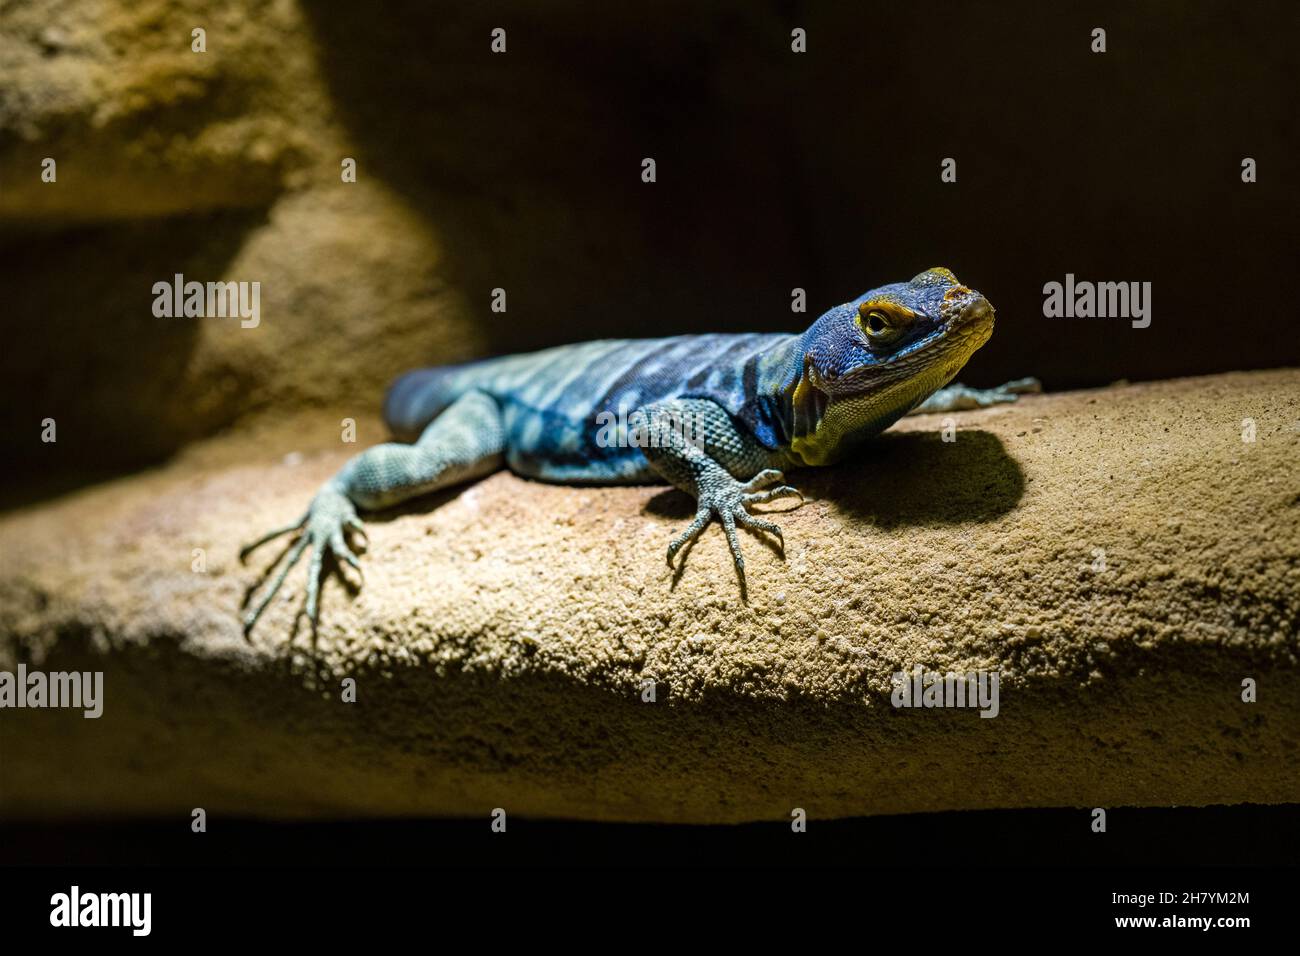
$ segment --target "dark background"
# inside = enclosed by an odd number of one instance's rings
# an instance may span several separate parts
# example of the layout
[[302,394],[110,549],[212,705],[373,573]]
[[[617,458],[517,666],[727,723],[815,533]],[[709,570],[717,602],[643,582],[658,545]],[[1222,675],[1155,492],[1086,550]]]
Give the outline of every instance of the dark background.
[[[977,385],[1035,373],[1052,389],[1300,363],[1300,342],[1288,302],[1298,236],[1296,43],[1300,5],[1255,3],[979,4],[670,4],[581,18],[486,5],[456,15],[415,1],[380,19],[365,5],[309,4],[337,101],[384,176],[439,225],[470,233],[458,246],[491,251],[460,267],[475,299],[497,285],[512,289],[511,313],[554,317],[538,324],[501,321],[491,336],[497,351],[509,352],[576,338],[709,331],[787,330],[870,288],[944,263],[998,308],[998,330],[963,376]],[[1142,331],[1123,320],[1044,319],[1042,286],[1069,273],[1081,279],[1153,283],[1153,322]],[[490,197],[494,215],[476,207],[465,222],[441,196],[450,182],[464,196]],[[509,54],[493,57],[481,38],[507,24]],[[809,316],[790,315],[790,289],[807,288]],[[793,26],[808,30],[808,53],[789,52]],[[640,183],[640,160],[657,159],[658,183]],[[1107,53],[1090,53],[1091,29],[1107,28]],[[957,183],[940,182],[942,158],[957,159]],[[1242,184],[1240,162],[1254,157],[1260,181]],[[454,150],[415,148],[451,138]]]
[[[292,117],[274,71],[218,31],[203,95],[139,116],[124,146],[93,117],[47,117],[51,140],[20,154],[23,178],[44,154],[66,155],[66,189],[82,180],[90,222],[52,216],[0,222],[0,282],[3,286],[0,426],[28,499],[62,475],[75,481],[165,459],[188,443],[263,415],[344,402],[367,414],[379,408],[384,385],[406,368],[598,337],[653,336],[685,332],[799,330],[835,303],[941,263],[988,296],[998,310],[997,332],[960,376],[977,386],[1035,374],[1049,390],[1300,363],[1292,297],[1300,224],[1297,52],[1300,6],[1293,2],[1007,3],[803,3],[786,0],[671,1],[638,7],[571,0],[461,4],[303,0],[304,27],[267,41],[308,47],[329,101],[310,120],[342,129],[347,146],[288,128],[280,181],[256,157],[232,152],[218,172],[170,169],[148,136],[187,142],[225,116],[256,121],[264,98]],[[355,153],[365,184],[378,183],[436,237],[443,256],[424,276],[322,260],[278,250],[269,264],[294,264],[300,283],[287,297],[255,336],[201,322],[156,320],[149,312],[151,283],[176,271],[213,279],[296,197],[324,207],[340,197],[337,149]],[[1042,285],[1070,273],[1082,280],[1152,282],[1152,326],[1134,330],[1125,319],[1044,319]],[[74,440],[46,446],[33,439],[47,414]],[[355,229],[361,246],[383,247],[384,230],[359,217]],[[490,30],[507,28],[508,53],[490,53]],[[487,308],[495,287],[509,290],[508,314]],[[186,38],[190,21],[183,11],[161,33]],[[807,314],[790,313],[791,288],[807,290]],[[792,28],[807,30],[807,53],[790,52]],[[1091,53],[1093,27],[1107,29],[1107,53]],[[957,183],[939,181],[944,157],[957,160]],[[1258,162],[1258,183],[1240,181],[1245,156]],[[656,159],[658,182],[641,182],[642,158]],[[196,198],[215,191],[225,198],[209,212]],[[0,123],[0,156],[18,140]],[[352,301],[368,274],[380,289]],[[95,184],[103,165],[119,178]],[[171,37],[172,56],[190,55]]]
[[787,822],[765,822],[734,826],[640,825],[510,818],[505,835],[492,833],[486,820],[400,820],[288,823],[211,819],[206,835],[190,834],[188,817],[167,822],[104,821],[65,825],[0,825],[0,865],[92,865],[105,862],[136,866],[272,865],[323,866],[630,865],[634,866],[822,864],[906,869],[934,865],[940,868],[1045,865],[1086,866],[1188,866],[1295,865],[1300,856],[1300,805],[1166,808],[1108,808],[1106,834],[1093,833],[1089,809],[1033,809],[950,812],[835,820],[810,819],[806,833],[794,836]]

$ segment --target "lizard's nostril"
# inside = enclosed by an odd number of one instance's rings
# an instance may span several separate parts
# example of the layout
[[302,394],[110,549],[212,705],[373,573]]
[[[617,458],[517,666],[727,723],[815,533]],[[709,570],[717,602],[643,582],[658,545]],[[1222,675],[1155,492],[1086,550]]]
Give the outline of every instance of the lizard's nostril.
[[984,320],[993,316],[993,310],[989,301],[982,296],[976,296],[963,306],[961,316],[963,322]]

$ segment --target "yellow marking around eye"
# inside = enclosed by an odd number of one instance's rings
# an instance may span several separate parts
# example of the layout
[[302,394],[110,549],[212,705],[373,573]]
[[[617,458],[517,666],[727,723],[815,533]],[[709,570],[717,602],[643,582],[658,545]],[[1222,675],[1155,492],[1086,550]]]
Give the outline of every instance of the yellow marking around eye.
[[892,332],[899,333],[915,320],[916,314],[913,310],[894,301],[882,298],[864,302],[859,306],[856,319],[858,326],[868,335],[872,335],[865,322],[872,312],[879,312],[888,327],[885,333],[876,333],[875,337]]

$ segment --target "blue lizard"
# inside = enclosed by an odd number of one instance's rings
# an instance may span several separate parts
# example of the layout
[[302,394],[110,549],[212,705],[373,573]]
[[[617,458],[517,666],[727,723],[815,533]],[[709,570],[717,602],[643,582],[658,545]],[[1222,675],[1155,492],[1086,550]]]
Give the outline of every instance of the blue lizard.
[[888,428],[905,414],[1012,401],[1018,393],[1038,389],[1029,378],[989,391],[946,385],[992,333],[995,315],[990,303],[944,268],[932,268],[907,281],[885,285],[829,310],[802,334],[691,335],[649,340],[603,340],[407,373],[393,384],[384,402],[385,421],[399,441],[375,446],[353,457],[322,487],[300,519],[244,547],[240,558],[280,534],[299,532],[282,569],[244,621],[248,633],[305,551],[310,548],[306,610],[315,626],[323,559],[327,552],[360,571],[345,535],[364,531],[356,509],[379,509],[507,467],[517,474],[550,482],[595,484],[672,483],[697,500],[695,520],[668,545],[668,562],[716,516],[724,530],[743,589],[744,563],[736,532],[737,525],[783,540],[778,525],[749,513],[748,506],[800,494],[784,482],[784,468],[829,465],[858,444]]

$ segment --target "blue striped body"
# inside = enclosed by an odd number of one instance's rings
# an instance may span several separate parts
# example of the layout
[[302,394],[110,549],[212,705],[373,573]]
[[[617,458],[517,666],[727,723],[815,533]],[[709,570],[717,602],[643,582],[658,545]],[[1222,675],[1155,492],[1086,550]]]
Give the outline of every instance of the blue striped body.
[[605,412],[622,422],[646,404],[677,398],[706,398],[723,407],[769,449],[784,447],[789,432],[779,397],[798,369],[796,354],[800,336],[785,334],[709,334],[646,340],[605,340],[558,347],[538,352],[411,372],[397,379],[385,399],[384,418],[396,437],[410,442],[453,401],[473,389],[488,393],[498,402],[507,434],[506,461],[511,470],[530,477],[566,483],[640,483],[660,480],[639,448],[624,442],[598,441]]
[[[788,467],[831,465],[850,449],[887,428],[949,382],[993,332],[994,310],[986,298],[959,283],[950,270],[936,266],[906,282],[892,283],[824,312],[803,334],[696,335],[650,340],[605,340],[409,373],[396,380],[385,399],[384,418],[400,442],[385,442],[354,456],[317,492],[303,517],[242,549],[241,560],[251,549],[284,533],[297,535],[280,570],[244,623],[246,636],[310,545],[306,611],[315,628],[323,557],[329,554],[359,571],[345,534],[363,529],[356,509],[379,509],[496,471],[504,464],[517,474],[555,482],[597,484],[668,482],[696,498],[696,517],[667,547],[668,564],[716,517],[721,520],[743,589],[744,563],[737,537],[738,526],[782,539],[779,526],[748,511],[749,506],[799,494],[789,485],[772,486]],[[990,399],[977,392],[968,397],[978,405],[1014,398],[1009,386]]]

